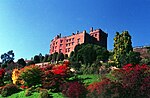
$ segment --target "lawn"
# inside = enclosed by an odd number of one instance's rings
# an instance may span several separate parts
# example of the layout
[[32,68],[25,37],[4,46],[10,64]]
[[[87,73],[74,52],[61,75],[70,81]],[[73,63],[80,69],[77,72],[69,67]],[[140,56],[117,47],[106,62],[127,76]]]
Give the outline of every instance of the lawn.
[[[85,82],[85,85],[88,85],[94,82],[99,81],[100,81],[100,77],[101,79],[100,75],[95,75],[91,74],[93,75],[80,75],[77,77],[83,81],[84,84]],[[26,97],[25,95],[25,91],[22,91],[20,92],[7,97],[8,98],[39,98],[39,93],[35,92],[30,96]],[[50,92],[49,94],[53,97],[51,98],[64,98],[62,94],[63,93],[54,93]],[[0,94],[0,98],[3,98],[5,97],[2,97]]]

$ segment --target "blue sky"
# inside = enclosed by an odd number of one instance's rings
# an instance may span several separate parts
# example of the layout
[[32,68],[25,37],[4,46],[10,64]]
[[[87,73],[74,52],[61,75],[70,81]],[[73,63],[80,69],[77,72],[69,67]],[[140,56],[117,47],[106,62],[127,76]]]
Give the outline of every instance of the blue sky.
[[95,29],[99,28],[108,33],[108,50],[113,49],[113,39],[115,35],[116,31],[121,32],[127,29],[132,37],[133,46],[137,46],[150,45],[150,0],[0,0],[0,54],[2,54],[9,51],[9,50],[13,50],[15,54],[15,60],[20,58],[29,59],[35,55],[41,53],[44,55],[49,53],[49,46],[50,42],[56,35],[60,33],[64,36],[72,34],[72,32],[87,30],[88,33],[91,26]]

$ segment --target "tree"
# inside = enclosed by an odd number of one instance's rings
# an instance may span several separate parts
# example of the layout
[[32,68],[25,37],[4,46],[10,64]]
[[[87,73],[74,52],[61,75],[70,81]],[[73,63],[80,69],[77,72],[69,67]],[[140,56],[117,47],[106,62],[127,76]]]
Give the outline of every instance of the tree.
[[19,59],[18,59],[17,63],[20,65],[24,66],[22,67],[26,66],[26,63],[23,58]]
[[39,54],[40,62],[43,62],[44,56],[43,57],[41,53]]
[[63,61],[64,59],[64,54],[63,53],[59,53],[57,56],[57,61]]
[[90,64],[90,65],[96,61],[104,61],[108,60],[109,54],[110,53],[106,50],[107,49],[98,45],[88,44],[80,44],[82,45],[77,45],[75,48],[74,52],[71,52],[70,57],[70,59],[68,59],[72,62],[76,62],[75,61],[83,63],[81,64],[86,64],[86,65]]
[[12,50],[8,51],[8,52],[1,55],[2,63],[6,63],[11,60],[14,60],[14,56],[15,56],[13,52],[13,50]]
[[57,59],[58,52],[55,52],[52,57],[52,60],[54,61],[58,60]]
[[50,62],[52,60],[53,54],[51,54],[48,56],[48,60],[46,61]]
[[43,62],[48,62],[48,59],[49,55],[47,54],[45,54],[45,56],[43,60]]
[[114,52],[113,50],[114,56],[113,54],[114,59],[117,64],[117,67],[119,67],[123,66],[126,62],[126,58],[128,53],[133,51],[131,39],[130,33],[129,35],[128,31],[123,31],[122,34],[119,34],[119,32],[116,32],[116,35],[114,39]]
[[64,59],[68,59],[68,54],[65,54],[64,57]]
[[40,57],[37,55],[35,55],[34,58],[34,63],[40,63]]

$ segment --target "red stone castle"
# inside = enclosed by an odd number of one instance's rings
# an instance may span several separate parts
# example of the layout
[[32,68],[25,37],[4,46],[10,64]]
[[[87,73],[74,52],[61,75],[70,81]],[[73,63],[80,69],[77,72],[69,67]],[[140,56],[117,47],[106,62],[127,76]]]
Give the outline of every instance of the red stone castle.
[[103,31],[100,29],[93,30],[93,28],[91,28],[90,31],[90,33],[87,33],[85,29],[83,32],[81,32],[77,31],[76,35],[75,33],[72,33],[72,35],[64,37],[61,37],[61,34],[56,36],[51,42],[50,45],[50,54],[52,54],[56,52],[60,53],[61,51],[64,54],[68,54],[68,56],[70,55],[71,51],[73,51],[76,45],[84,43],[87,43],[96,44],[104,47],[107,48],[107,40],[108,34],[107,34]]

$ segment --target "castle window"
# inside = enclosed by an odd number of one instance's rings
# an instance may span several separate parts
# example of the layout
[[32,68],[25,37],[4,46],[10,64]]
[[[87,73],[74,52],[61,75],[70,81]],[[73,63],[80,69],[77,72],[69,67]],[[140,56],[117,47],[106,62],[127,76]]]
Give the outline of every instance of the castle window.
[[63,52],[62,51],[62,49],[59,49],[59,53]]
[[74,41],[74,38],[72,38],[72,41]]
[[95,34],[95,37],[97,37],[97,34]]
[[70,52],[70,48],[68,48],[68,52]]
[[62,45],[63,44],[60,44],[60,48]]
[[70,47],[70,42],[69,45]]
[[57,46],[57,41],[56,44]]
[[66,51],[67,53],[67,48]]
[[77,39],[78,43],[80,42],[80,38]]
[[72,45],[74,45],[74,42],[72,42]]
[[65,41],[68,42],[68,39]]
[[60,43],[64,42],[62,41],[64,40],[60,40]]
[[71,39],[68,40],[71,41]]
[[65,45],[68,46],[68,44]]

